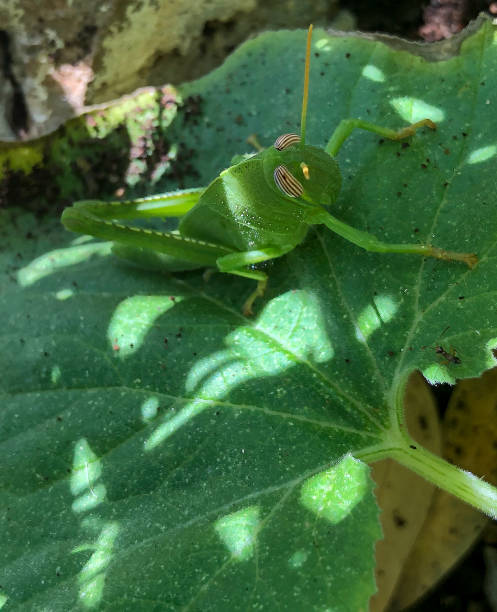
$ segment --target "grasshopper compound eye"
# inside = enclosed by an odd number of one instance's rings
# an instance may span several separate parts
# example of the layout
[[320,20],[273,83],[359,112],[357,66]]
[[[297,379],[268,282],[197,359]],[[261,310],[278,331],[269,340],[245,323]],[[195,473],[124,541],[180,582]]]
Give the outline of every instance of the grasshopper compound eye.
[[302,138],[298,135],[293,133],[285,134],[278,137],[275,142],[274,146],[278,151],[282,151],[292,145],[300,142]]
[[298,181],[284,165],[278,165],[275,169],[273,174],[275,183],[284,194],[290,197],[300,197],[304,191],[302,184]]

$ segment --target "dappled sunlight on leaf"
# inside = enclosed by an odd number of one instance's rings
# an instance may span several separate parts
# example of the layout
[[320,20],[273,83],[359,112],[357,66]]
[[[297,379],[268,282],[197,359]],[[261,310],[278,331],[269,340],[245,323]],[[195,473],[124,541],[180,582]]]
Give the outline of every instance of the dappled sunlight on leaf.
[[387,323],[393,319],[398,308],[394,300],[388,296],[378,296],[373,299],[373,303],[365,307],[359,315],[357,321],[356,338],[361,342],[366,342],[373,332],[380,328],[382,324]]
[[[105,571],[112,558],[114,544],[119,532],[119,525],[117,521],[107,522],[103,521],[95,516],[89,515],[82,519],[81,526],[92,534],[98,533],[95,541],[78,545],[71,550],[73,554],[92,551],[91,555],[81,569],[77,578],[79,585],[79,599],[83,607],[87,609],[95,608],[101,602],[105,581]],[[85,512],[94,508],[105,501],[106,495],[106,487],[101,483],[97,483],[102,471],[101,462],[92,450],[86,439],[80,439],[75,445],[73,467],[70,483],[71,492],[76,498],[72,505],[72,510],[77,514]]]
[[328,37],[324,37],[319,39],[316,38],[314,41],[313,46],[320,51],[324,52],[328,52],[332,50],[333,47],[329,38]]
[[[106,578],[105,571],[111,560],[113,555],[114,544],[120,530],[117,522],[102,522],[101,530],[95,542],[87,546],[94,551],[81,570],[78,576],[79,590],[79,599],[84,608],[89,609],[94,608],[101,602]],[[72,552],[79,552],[78,548]]]
[[288,564],[291,569],[298,569],[302,567],[305,563],[309,556],[309,552],[305,550],[298,550],[289,558]]
[[362,76],[370,80],[377,82],[384,82],[386,79],[384,72],[375,66],[370,64],[363,67]]
[[[188,374],[185,385],[186,394],[196,394],[197,398],[188,403],[178,414],[169,418],[154,431],[144,444],[146,450],[151,450],[175,432],[192,418],[210,406],[216,401],[227,396],[233,388],[250,379],[277,375],[297,364],[296,357],[300,360],[321,363],[332,359],[334,352],[326,333],[317,299],[310,293],[303,291],[292,291],[275,298],[268,303],[253,325],[239,327],[225,337],[227,348],[198,361]],[[296,313],[294,318],[287,317],[290,310]]]
[[367,465],[347,455],[335,466],[310,478],[302,485],[300,499],[303,506],[321,518],[325,519],[335,525],[345,519],[362,499],[368,490],[369,469]]
[[63,301],[73,296],[75,292],[71,289],[62,289],[55,294],[56,299]]
[[93,453],[86,439],[80,439],[75,445],[73,467],[70,483],[70,488],[73,495],[78,496],[74,501],[72,507],[74,512],[83,512],[100,504],[104,501],[106,494],[105,486],[101,484],[95,484],[101,476],[102,469],[100,459]]
[[158,409],[160,403],[158,397],[152,396],[143,402],[141,409],[142,418],[144,422],[148,422],[154,419],[157,415]]
[[449,370],[447,366],[441,363],[432,363],[427,367],[422,370],[423,375],[429,383],[434,385],[439,384],[447,383],[448,384],[455,384],[456,380],[453,374]]
[[403,97],[398,97],[390,100],[390,104],[400,116],[401,118],[410,123],[416,122],[426,118],[430,119],[436,123],[444,122],[445,116],[445,112],[441,109],[426,102],[420,99],[405,96]]
[[54,385],[56,385],[60,380],[61,374],[61,370],[59,366],[57,365],[53,365],[51,371],[51,380]]
[[240,561],[245,561],[251,558],[254,553],[260,521],[260,509],[256,506],[251,506],[222,517],[216,521],[214,527],[218,535],[230,553],[233,559]]
[[139,350],[148,332],[158,317],[165,313],[177,303],[181,302],[183,298],[180,296],[136,295],[122,301],[116,308],[109,323],[107,335],[108,341],[116,355],[120,358],[125,358]]
[[467,160],[467,164],[474,164],[483,162],[488,160],[495,156],[497,152],[497,145],[490,145],[475,150],[471,152]]
[[32,285],[41,279],[54,273],[65,267],[72,266],[87,260],[93,255],[106,256],[110,254],[112,243],[108,242],[97,242],[93,243],[52,250],[31,261],[28,265],[20,269],[17,274],[17,279],[20,285],[24,287]]

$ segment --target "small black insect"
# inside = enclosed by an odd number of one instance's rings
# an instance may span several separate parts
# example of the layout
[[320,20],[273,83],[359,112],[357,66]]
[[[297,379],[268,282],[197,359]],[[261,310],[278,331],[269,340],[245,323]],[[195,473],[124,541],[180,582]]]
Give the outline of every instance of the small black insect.
[[434,347],[435,353],[442,355],[447,362],[457,365],[457,364],[461,364],[461,360],[456,354],[455,348],[448,352],[440,345]]

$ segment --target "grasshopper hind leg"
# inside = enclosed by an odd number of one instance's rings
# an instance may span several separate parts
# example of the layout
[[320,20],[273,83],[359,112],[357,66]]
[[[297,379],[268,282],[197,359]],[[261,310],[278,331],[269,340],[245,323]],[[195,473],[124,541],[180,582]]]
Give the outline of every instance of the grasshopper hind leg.
[[179,272],[198,269],[206,267],[200,264],[189,262],[166,254],[150,250],[150,249],[134,247],[120,243],[114,243],[112,247],[112,253],[118,257],[132,263],[138,267],[150,270],[173,272]]

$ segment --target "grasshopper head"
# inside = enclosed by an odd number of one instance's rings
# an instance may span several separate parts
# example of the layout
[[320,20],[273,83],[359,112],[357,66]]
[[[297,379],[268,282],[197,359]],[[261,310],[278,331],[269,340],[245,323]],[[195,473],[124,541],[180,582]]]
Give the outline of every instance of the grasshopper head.
[[301,143],[299,135],[294,134],[284,134],[277,139],[273,148],[268,150],[264,158],[264,172],[267,183],[278,193],[291,198],[296,198],[310,204],[327,206],[336,201],[340,190],[341,182],[341,177],[337,162],[321,148]]
[[307,39],[303,97],[301,117],[301,135],[293,134],[284,134],[275,140],[274,147],[264,151],[263,164],[265,180],[276,192],[289,198],[294,198],[302,205],[323,205],[327,206],[335,202],[339,194],[341,183],[341,177],[337,162],[325,151],[317,147],[305,144],[307,106],[309,87],[309,76],[312,33],[313,27],[311,23],[308,32]]

